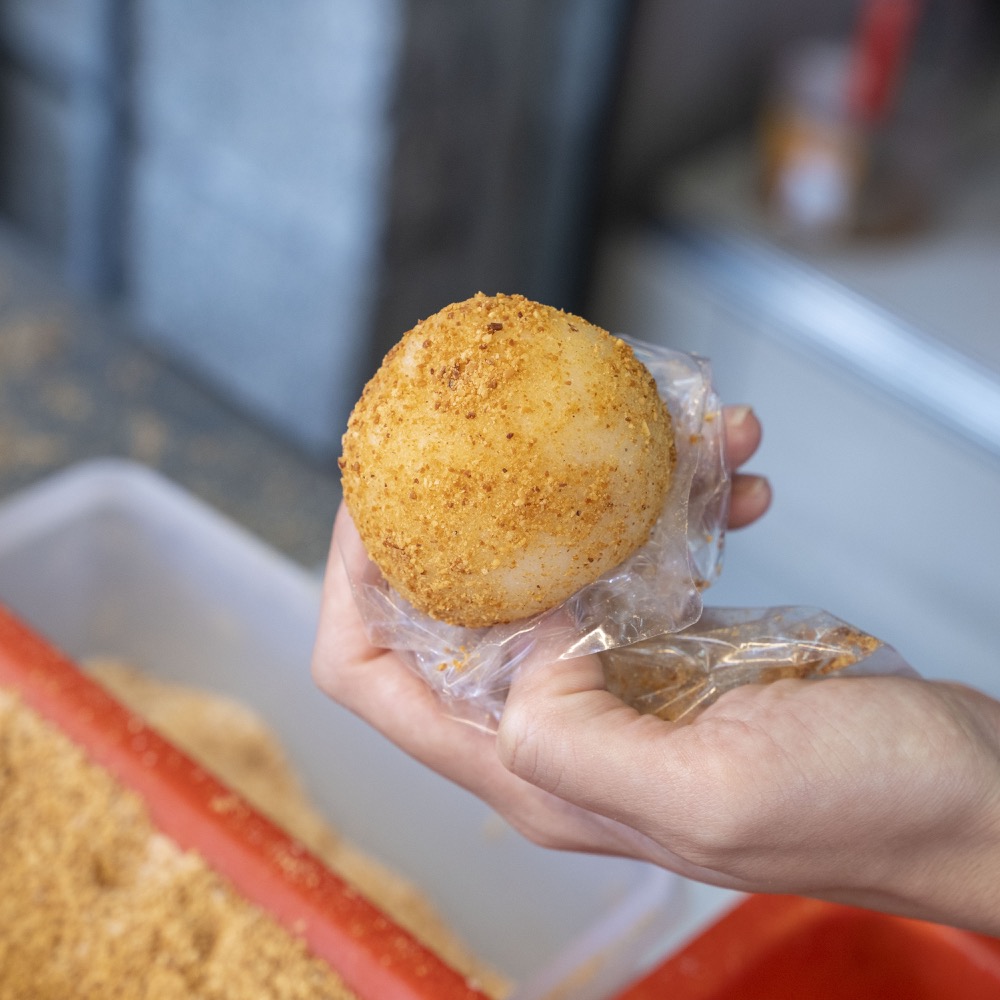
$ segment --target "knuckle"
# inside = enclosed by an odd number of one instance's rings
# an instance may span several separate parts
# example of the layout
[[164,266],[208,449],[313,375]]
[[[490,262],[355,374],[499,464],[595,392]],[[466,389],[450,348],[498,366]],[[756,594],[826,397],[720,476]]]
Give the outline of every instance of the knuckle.
[[542,771],[539,742],[539,722],[537,716],[517,703],[513,703],[504,708],[497,733],[497,753],[504,766],[515,775],[532,784],[537,784]]

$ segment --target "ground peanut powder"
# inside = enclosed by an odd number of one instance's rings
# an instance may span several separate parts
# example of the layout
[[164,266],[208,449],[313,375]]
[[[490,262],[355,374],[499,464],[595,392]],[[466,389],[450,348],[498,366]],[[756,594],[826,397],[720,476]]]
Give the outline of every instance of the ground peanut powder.
[[143,997],[152,1000],[267,998],[278,1000],[350,1000],[353,995],[325,964],[309,955],[303,943],[237,894],[194,853],[182,850],[153,827],[140,797],[119,784],[55,727],[24,706],[14,694],[0,688],[0,997],[4,1000],[88,1000]]
[[86,665],[91,675],[130,709],[307,848],[401,926],[470,980],[480,990],[495,999],[507,995],[512,984],[476,957],[448,925],[418,887],[372,858],[340,834],[316,809],[275,734],[260,716],[239,700],[184,685],[165,682],[124,662],[94,659]]
[[[106,1000],[141,997],[151,1000],[260,1000],[354,1000],[354,995],[324,963],[309,954],[304,943],[238,894],[194,852],[183,851],[153,826],[140,797],[120,784],[59,730],[22,704],[16,695],[0,687],[0,1000]],[[154,728],[289,833],[491,997],[505,996],[510,984],[471,955],[416,888],[341,838],[313,807],[273,733],[253,711],[235,699],[157,680],[128,665],[107,661],[88,664],[91,675]]]

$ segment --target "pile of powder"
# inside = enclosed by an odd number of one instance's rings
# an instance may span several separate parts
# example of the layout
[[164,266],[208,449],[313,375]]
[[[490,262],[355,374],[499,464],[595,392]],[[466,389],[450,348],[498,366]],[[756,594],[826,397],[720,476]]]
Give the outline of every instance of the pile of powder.
[[141,799],[92,762],[72,741],[6,691],[0,688],[0,997],[41,999],[143,997],[153,1000],[268,998],[282,1000],[350,1000],[353,996],[327,966],[307,953],[306,946],[259,909],[242,899],[194,853],[181,850],[152,826]]
[[499,998],[510,993],[510,982],[475,956],[432,905],[420,888],[370,857],[337,832],[313,804],[275,733],[256,712],[239,700],[181,684],[165,682],[127,663],[105,659],[88,662],[90,675],[146,722],[292,836],[395,921],[490,997]]
[[[61,732],[0,687],[0,1000],[143,997],[149,1000],[272,998],[276,1000],[354,1000],[354,995],[325,964],[308,954],[305,944],[236,893],[193,852],[185,852],[153,827],[141,798],[118,783]],[[153,678],[126,664],[104,661],[88,664],[92,676],[150,725],[284,829],[490,997],[506,996],[511,984],[471,954],[416,887],[341,838],[312,805],[273,733],[253,711],[237,700]]]

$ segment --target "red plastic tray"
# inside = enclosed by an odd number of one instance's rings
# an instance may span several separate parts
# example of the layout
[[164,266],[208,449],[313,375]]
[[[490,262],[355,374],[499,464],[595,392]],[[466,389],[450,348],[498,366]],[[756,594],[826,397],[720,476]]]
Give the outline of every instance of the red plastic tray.
[[[280,923],[304,937],[312,952],[327,962],[362,1000],[486,1000],[484,995],[282,831],[145,724],[87,676],[73,662],[0,605],[0,685],[18,691],[25,702],[56,725],[121,782],[143,796],[153,822],[182,848],[195,850],[245,898],[270,912]],[[228,803],[225,812],[217,810],[220,800]]]
[[869,1000],[874,997],[900,1000],[996,1000],[1000,995],[1000,940],[938,925],[798,897],[761,895],[748,897],[668,960],[623,993],[617,1000],[805,1000]]

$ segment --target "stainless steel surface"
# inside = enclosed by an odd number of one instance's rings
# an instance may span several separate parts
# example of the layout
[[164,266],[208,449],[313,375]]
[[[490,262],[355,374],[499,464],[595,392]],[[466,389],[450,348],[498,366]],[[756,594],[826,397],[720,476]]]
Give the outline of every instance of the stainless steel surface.
[[[740,232],[678,223],[664,225],[661,235],[684,255],[686,265],[752,322],[759,322],[790,342],[819,351],[928,416],[943,423],[1000,458],[1000,358],[993,367],[960,350],[954,342],[927,332],[822,270],[814,262]],[[997,298],[995,343],[1000,344],[1000,237],[996,249],[997,281],[991,291]],[[956,327],[961,323],[961,303],[954,303]]]

